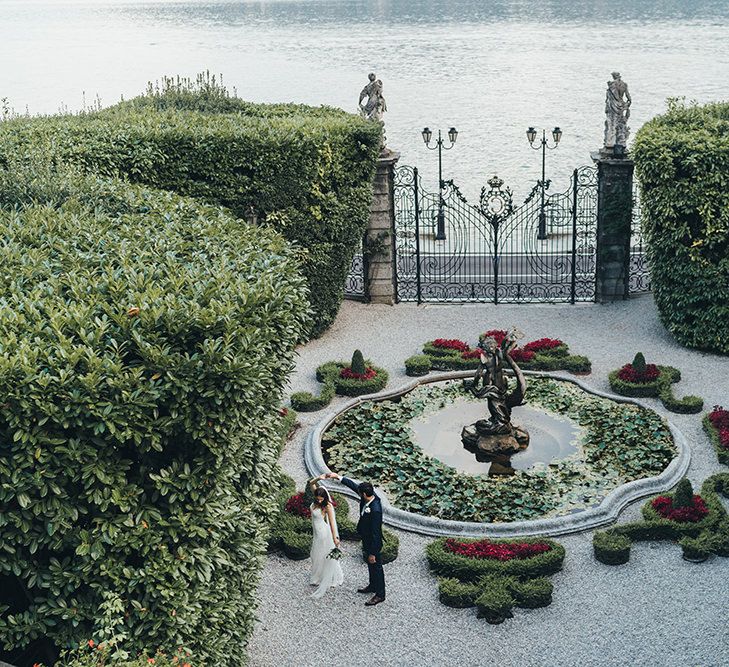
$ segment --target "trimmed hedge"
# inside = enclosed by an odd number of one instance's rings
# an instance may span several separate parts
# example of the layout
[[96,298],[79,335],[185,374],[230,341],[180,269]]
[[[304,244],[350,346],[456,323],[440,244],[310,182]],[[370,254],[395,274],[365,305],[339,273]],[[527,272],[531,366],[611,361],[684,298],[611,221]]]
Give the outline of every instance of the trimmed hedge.
[[29,149],[39,149],[58,162],[75,165],[99,175],[126,177],[130,181],[192,197],[211,204],[226,206],[237,218],[255,217],[264,227],[272,227],[301,249],[302,270],[309,285],[309,297],[314,315],[310,332],[317,336],[329,326],[337,314],[353,256],[364,235],[369,218],[372,179],[380,149],[381,126],[338,109],[289,104],[253,104],[233,97],[213,80],[202,78],[195,82],[167,79],[144,95],[102,111],[75,116],[68,115],[16,119],[0,124],[0,165],[8,154],[23,154]]
[[418,377],[426,375],[429,373],[432,367],[430,357],[424,354],[422,355],[414,355],[405,360],[406,375],[413,377]]
[[643,383],[634,383],[623,380],[618,377],[620,368],[609,373],[609,383],[611,388],[615,393],[626,396],[638,398],[645,397],[658,397],[666,409],[675,413],[694,414],[701,412],[703,408],[703,399],[697,396],[689,395],[679,399],[674,396],[672,389],[672,384],[679,382],[681,378],[681,372],[675,367],[659,365],[660,375],[656,380]]
[[389,379],[387,371],[373,364],[370,360],[366,360],[366,366],[372,368],[376,373],[375,377],[368,379],[342,378],[340,372],[345,368],[350,368],[350,363],[341,361],[326,362],[316,369],[316,378],[323,386],[321,393],[317,396],[309,392],[297,392],[291,395],[290,401],[293,408],[299,411],[318,411],[329,405],[335,394],[353,397],[380,392],[386,386]]
[[720,494],[729,499],[729,473],[720,473],[707,478],[703,483],[700,494],[709,510],[708,515],[698,522],[677,522],[661,517],[652,506],[653,497],[641,507],[644,520],[615,526],[605,531],[597,531],[592,538],[595,558],[599,561],[609,565],[625,564],[629,559],[631,542],[643,540],[666,540],[677,541],[682,548],[684,558],[688,560],[704,560],[713,554],[725,557],[729,556],[729,517],[718,495]]
[[725,465],[729,465],[729,449],[722,446],[718,432],[709,419],[709,415],[707,414],[702,418],[702,422],[704,430],[707,434],[716,452],[719,463]]
[[[546,577],[560,570],[565,556],[564,547],[551,540],[536,538],[517,540],[509,539],[488,541],[495,543],[547,543],[553,548],[549,551],[529,558],[506,560],[469,558],[446,550],[444,546],[448,538],[439,538],[427,546],[426,555],[431,571],[439,577],[438,582],[439,598],[442,604],[456,608],[477,607],[477,616],[492,624],[497,624],[512,616],[513,607],[534,608],[548,606],[552,601],[553,585]],[[459,539],[463,544],[481,541],[476,539]]]
[[645,124],[636,135],[633,152],[641,188],[642,227],[647,243],[653,293],[663,323],[679,342],[689,347],[729,354],[729,102],[716,103],[703,106],[687,105],[674,100],[669,105],[668,111]]
[[[0,506],[3,557],[0,561],[0,645],[10,652],[37,640],[51,651],[74,645],[110,628],[99,627],[99,608],[106,593],[124,601],[118,631],[127,634],[126,648],[132,655],[147,648],[189,646],[199,660],[213,664],[246,663],[245,646],[252,630],[258,572],[268,518],[281,421],[279,405],[283,383],[293,367],[293,350],[306,323],[306,288],[293,250],[277,232],[244,224],[218,209],[166,192],[154,191],[112,179],[76,175],[24,160],[0,170],[0,260],[6,279],[0,282]],[[13,123],[0,123],[4,142],[11,128],[22,129]]]

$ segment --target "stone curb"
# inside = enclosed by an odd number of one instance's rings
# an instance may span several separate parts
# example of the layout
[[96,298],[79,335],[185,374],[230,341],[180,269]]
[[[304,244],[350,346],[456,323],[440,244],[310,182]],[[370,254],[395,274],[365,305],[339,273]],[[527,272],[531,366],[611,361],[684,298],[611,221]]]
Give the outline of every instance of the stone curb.
[[[385,523],[396,528],[431,536],[448,536],[509,538],[539,535],[556,536],[596,529],[611,524],[628,505],[638,500],[671,489],[685,474],[690,464],[690,449],[684,437],[674,424],[667,421],[679,454],[659,476],[632,481],[611,491],[597,507],[562,516],[543,519],[505,523],[483,523],[448,520],[407,512],[392,505],[384,491],[377,487],[377,493],[382,502]],[[351,399],[334,411],[329,412],[308,432],[304,445],[305,466],[311,475],[316,476],[330,471],[324,461],[321,451],[321,438],[323,433],[340,414],[366,401],[389,399],[408,392],[422,384],[472,377],[474,371],[454,371],[423,376],[394,389]],[[524,371],[525,375],[539,376],[571,382],[591,394],[618,402],[634,404],[653,411],[649,406],[636,399],[619,396],[593,389],[576,378],[566,374],[534,371]],[[326,483],[333,490],[357,498],[355,493],[337,482]]]

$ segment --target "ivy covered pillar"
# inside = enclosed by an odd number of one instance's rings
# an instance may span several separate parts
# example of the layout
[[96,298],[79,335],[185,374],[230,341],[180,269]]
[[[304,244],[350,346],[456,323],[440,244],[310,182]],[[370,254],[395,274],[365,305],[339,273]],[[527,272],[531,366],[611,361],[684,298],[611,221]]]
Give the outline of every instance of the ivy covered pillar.
[[379,158],[373,185],[373,197],[371,202],[369,223],[363,242],[363,266],[365,281],[365,293],[373,303],[385,303],[391,305],[397,301],[397,285],[395,239],[394,174],[396,164],[400,157],[399,153],[384,149]]
[[597,232],[596,255],[596,302],[604,303],[627,298],[629,293],[632,208],[633,204],[633,181],[634,161],[626,157],[617,157],[599,152],[591,154],[598,168]]

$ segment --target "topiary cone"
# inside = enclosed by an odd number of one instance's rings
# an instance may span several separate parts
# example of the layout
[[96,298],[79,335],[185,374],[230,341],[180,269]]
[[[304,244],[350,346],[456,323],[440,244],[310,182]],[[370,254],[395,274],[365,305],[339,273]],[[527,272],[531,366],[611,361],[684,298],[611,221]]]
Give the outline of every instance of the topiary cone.
[[352,357],[351,366],[351,371],[356,374],[360,375],[364,375],[366,372],[366,368],[364,358],[360,350],[355,350],[355,351]]
[[645,358],[642,352],[638,352],[635,356],[632,365],[633,369],[641,376],[645,374],[646,370],[646,363]]
[[679,483],[674,494],[672,506],[675,508],[681,508],[691,506],[693,502],[693,498],[694,494],[691,482],[687,478],[683,478]]

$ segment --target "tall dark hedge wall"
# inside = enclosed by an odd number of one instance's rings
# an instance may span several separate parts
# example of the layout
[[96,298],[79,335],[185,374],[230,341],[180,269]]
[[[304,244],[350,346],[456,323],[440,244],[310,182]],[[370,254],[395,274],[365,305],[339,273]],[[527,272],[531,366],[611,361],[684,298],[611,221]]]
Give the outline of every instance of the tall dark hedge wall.
[[653,290],[662,321],[677,340],[686,346],[729,354],[729,102],[704,106],[686,105],[673,102],[666,113],[645,124],[637,134],[634,147],[637,174],[640,182],[643,223],[647,240]]
[[214,86],[192,89],[168,81],[162,90],[151,90],[145,95],[100,112],[79,116],[20,119],[0,125],[0,153],[9,150],[15,153],[29,147],[39,147],[64,162],[74,163],[100,175],[122,175],[130,180],[228,207],[236,217],[249,218],[253,212],[261,223],[272,226],[301,249],[303,273],[307,277],[313,314],[313,336],[325,330],[336,316],[353,255],[364,234],[368,220],[371,184],[380,144],[380,126],[337,109],[284,104],[274,105],[252,104],[228,95],[224,89]]
[[[242,666],[253,621],[254,600],[277,456],[277,422],[282,386],[292,367],[293,349],[308,321],[306,286],[293,248],[275,231],[249,226],[215,207],[107,177],[74,175],[27,163],[23,156],[0,169],[0,576],[0,647],[8,658],[29,643],[52,650],[90,639],[122,638],[124,650],[192,648],[196,664]],[[16,125],[26,137],[43,135],[57,142],[59,153],[75,152],[79,162],[109,159],[109,168],[125,155],[129,165],[164,164],[158,144],[143,137],[185,135],[175,117],[168,128],[137,116],[126,143],[106,143],[101,128],[114,128],[119,140],[123,121],[57,119]]]

